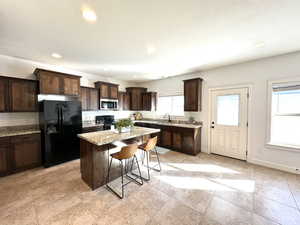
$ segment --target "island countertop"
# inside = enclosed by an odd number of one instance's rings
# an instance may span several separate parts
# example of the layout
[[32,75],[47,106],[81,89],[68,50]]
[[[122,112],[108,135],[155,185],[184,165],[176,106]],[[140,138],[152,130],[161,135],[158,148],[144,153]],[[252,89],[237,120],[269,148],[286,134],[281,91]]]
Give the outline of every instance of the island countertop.
[[149,128],[139,127],[133,126],[130,132],[120,133],[116,131],[109,130],[93,132],[88,133],[78,134],[78,137],[86,141],[95,145],[99,146],[111,143],[117,141],[119,141],[133,138],[141,136],[160,132],[160,129],[155,129]]

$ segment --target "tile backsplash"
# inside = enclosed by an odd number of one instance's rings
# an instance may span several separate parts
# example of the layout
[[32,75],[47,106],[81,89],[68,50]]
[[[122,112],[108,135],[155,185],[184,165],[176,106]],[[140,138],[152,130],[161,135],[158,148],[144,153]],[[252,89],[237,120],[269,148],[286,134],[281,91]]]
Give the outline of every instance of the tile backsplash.
[[36,112],[32,112],[28,113],[0,113],[0,127],[8,126],[12,126],[27,125],[38,124],[39,122],[39,114]]

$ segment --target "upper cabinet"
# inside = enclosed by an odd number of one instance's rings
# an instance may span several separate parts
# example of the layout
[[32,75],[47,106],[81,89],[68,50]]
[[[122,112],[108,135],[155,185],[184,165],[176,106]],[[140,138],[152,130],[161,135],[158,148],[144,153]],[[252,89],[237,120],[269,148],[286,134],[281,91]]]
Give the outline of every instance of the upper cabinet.
[[142,93],[142,97],[143,109],[145,111],[156,111],[157,105],[157,93],[155,92],[145,92],[147,93]]
[[90,111],[95,110],[93,111],[99,110],[99,94],[98,89],[94,88],[85,87],[81,87],[81,96],[82,110],[85,111]]
[[125,90],[129,93],[130,97],[130,110],[143,110],[143,102],[142,95],[144,92],[145,94],[147,90],[146,88],[136,87],[130,87]]
[[201,107],[202,89],[202,81],[204,81],[200,78],[194,78],[196,79],[184,80],[184,111],[201,111]]
[[37,81],[25,80],[16,79],[12,79],[9,81],[10,85],[10,101],[11,111],[14,112],[33,112],[38,110],[37,103]]
[[130,110],[130,97],[129,93],[125,92],[119,92],[118,105],[119,110]]
[[0,112],[33,112],[38,111],[37,102],[37,82],[33,80],[29,80],[21,79],[6,77],[0,77]]
[[95,85],[96,88],[99,89],[100,97],[99,95],[100,99],[118,99],[118,86],[120,85],[110,83],[102,82],[96,82]]
[[42,94],[67,95],[72,96],[79,96],[80,92],[80,77],[63,73],[52,71],[45,70],[41,69],[36,69],[34,73],[36,75],[39,82],[39,93]]
[[0,76],[0,112],[5,112],[9,111],[8,96],[8,79],[4,78],[1,78]]

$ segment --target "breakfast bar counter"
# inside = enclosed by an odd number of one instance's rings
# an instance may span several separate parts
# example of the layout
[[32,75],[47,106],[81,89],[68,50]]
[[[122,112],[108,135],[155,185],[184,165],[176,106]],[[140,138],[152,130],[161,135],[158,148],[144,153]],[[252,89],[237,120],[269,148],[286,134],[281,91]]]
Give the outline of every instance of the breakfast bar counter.
[[[144,142],[150,137],[160,132],[160,129],[156,129],[140,127],[133,126],[130,132],[122,133],[118,133],[115,131],[110,130],[93,132],[81,134],[77,135],[80,139],[80,164],[81,176],[84,182],[93,190],[98,188],[105,184],[107,175],[108,165],[110,158],[110,154],[120,150],[120,142],[132,139],[137,139]],[[112,163],[110,179],[111,180],[118,178],[120,175],[119,163],[117,162]]]

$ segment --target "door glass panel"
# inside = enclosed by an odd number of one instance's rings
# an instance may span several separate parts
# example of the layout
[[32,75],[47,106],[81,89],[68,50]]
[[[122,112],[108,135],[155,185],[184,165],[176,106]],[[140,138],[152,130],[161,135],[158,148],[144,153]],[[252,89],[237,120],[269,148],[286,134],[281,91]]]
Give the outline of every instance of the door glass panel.
[[239,106],[240,96],[238,95],[225,95],[223,96],[217,96],[217,124],[219,125],[238,126],[239,124]]

